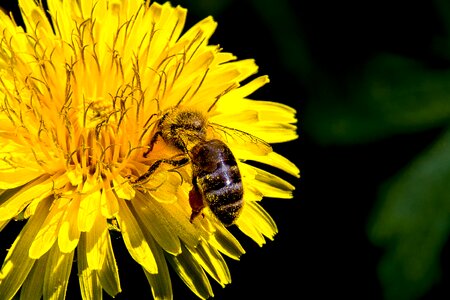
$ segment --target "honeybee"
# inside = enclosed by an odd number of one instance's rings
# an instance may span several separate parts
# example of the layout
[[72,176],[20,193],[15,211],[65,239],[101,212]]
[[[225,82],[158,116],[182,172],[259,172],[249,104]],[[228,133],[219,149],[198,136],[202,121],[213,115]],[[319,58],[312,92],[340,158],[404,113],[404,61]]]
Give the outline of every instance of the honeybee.
[[192,189],[189,193],[189,201],[192,211],[190,218],[191,222],[202,213],[203,208],[208,207],[221,223],[227,226],[232,225],[238,217],[244,205],[242,180],[236,159],[227,145],[217,138],[207,139],[208,126],[215,126],[219,128],[219,132],[233,131],[242,136],[248,136],[254,141],[258,141],[267,151],[271,151],[271,146],[251,135],[238,130],[215,124],[210,124],[201,112],[173,107],[164,112],[155,124],[155,132],[149,143],[148,149],[143,153],[144,157],[148,156],[159,139],[181,151],[182,158],[172,159],[159,159],[152,164],[147,172],[137,178],[134,183],[144,182],[153,174],[162,163],[170,164],[175,167],[181,167],[191,162],[192,167]]

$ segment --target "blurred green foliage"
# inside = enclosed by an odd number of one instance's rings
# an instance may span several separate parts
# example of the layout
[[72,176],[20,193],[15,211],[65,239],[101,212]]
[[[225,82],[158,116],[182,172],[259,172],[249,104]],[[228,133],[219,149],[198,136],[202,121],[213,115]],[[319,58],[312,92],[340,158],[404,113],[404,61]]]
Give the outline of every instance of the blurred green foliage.
[[[332,93],[328,88],[326,96],[319,91],[313,94],[313,99],[305,116],[307,130],[321,143],[347,144],[367,142],[398,134],[415,132],[448,124],[450,113],[450,70],[434,70],[423,65],[415,60],[391,54],[381,54],[369,61],[358,75],[342,84],[347,85]],[[345,100],[337,101],[332,95],[342,96]]]
[[380,266],[380,274],[382,283],[385,287],[386,299],[416,299],[418,295],[422,295],[438,278],[440,270],[440,254],[450,232],[450,203],[449,199],[450,177],[450,131],[447,131],[429,150],[419,156],[403,171],[383,186],[380,196],[380,201],[369,227],[369,233],[372,240],[379,245],[385,246],[388,250]]
[[[320,89],[310,91],[311,98],[306,111],[304,129],[322,144],[353,144],[371,142],[402,134],[409,134],[439,127],[444,128],[448,127],[450,114],[450,68],[432,65],[418,59],[390,53],[376,53],[360,68],[336,83],[325,76],[317,78],[322,84]],[[441,264],[440,258],[450,230],[450,129],[429,150],[415,158],[408,167],[381,187],[378,201],[368,225],[368,236],[373,243],[385,249],[385,253],[379,265],[379,274],[385,298],[395,300],[420,299],[439,278]],[[445,34],[433,37],[431,46],[435,59],[445,61],[450,57],[450,5],[444,1],[436,1],[435,8],[443,18],[442,23],[447,26]]]

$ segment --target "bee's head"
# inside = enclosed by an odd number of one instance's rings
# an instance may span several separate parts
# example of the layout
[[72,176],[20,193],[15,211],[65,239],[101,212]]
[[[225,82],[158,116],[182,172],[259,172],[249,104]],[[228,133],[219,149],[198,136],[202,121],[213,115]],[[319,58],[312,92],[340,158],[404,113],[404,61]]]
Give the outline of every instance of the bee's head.
[[159,122],[158,127],[162,137],[166,142],[180,149],[185,150],[194,144],[206,138],[207,125],[208,125],[206,117],[200,112],[191,110],[171,109],[163,114]]

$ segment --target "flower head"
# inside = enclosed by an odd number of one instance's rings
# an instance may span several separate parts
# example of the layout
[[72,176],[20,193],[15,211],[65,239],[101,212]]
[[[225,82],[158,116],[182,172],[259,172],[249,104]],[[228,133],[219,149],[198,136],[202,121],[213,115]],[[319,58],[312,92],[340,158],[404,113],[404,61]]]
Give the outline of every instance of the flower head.
[[[26,29],[19,26],[5,13],[0,13],[0,230],[4,229],[11,220],[25,219],[26,223],[8,252],[0,272],[0,299],[11,299],[19,290],[22,297],[64,298],[73,260],[76,255],[80,288],[83,299],[94,299],[104,291],[113,296],[121,291],[119,275],[108,231],[118,230],[132,258],[142,266],[155,298],[172,298],[169,264],[192,291],[201,298],[208,298],[212,291],[207,274],[223,286],[230,282],[230,275],[223,255],[237,260],[245,251],[220,220],[218,210],[237,208],[230,222],[260,245],[277,234],[276,224],[258,202],[264,197],[291,198],[293,186],[282,179],[245,161],[254,161],[274,166],[298,177],[298,169],[288,160],[272,151],[268,144],[296,139],[295,110],[282,104],[247,99],[250,94],[268,82],[267,76],[257,77],[245,84],[239,84],[258,71],[254,60],[240,60],[208,42],[217,25],[210,16],[183,33],[186,9],[165,4],[122,0],[47,0],[48,12],[33,0],[21,0],[19,3]],[[207,153],[202,159],[193,150],[202,142],[220,155],[213,158]],[[207,160],[214,166],[215,170],[196,169],[193,163]],[[244,193],[226,205],[222,201],[231,199],[236,190]],[[223,149],[211,146],[210,140],[218,140]],[[220,194],[208,199],[210,189]],[[229,149],[233,159],[223,158]],[[228,190],[222,190],[216,185],[224,185]]]

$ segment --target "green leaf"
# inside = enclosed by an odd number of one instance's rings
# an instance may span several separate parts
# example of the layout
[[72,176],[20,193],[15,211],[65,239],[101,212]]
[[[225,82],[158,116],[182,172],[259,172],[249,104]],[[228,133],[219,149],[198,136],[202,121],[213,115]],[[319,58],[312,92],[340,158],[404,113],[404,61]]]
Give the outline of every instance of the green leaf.
[[385,248],[386,252],[379,265],[379,274],[385,293],[385,299],[391,300],[416,299],[425,293],[435,281],[439,279],[440,266],[440,255],[450,232],[450,129],[425,153],[420,156],[395,178],[383,187],[379,200],[378,207],[374,211],[371,222],[369,222],[369,236],[374,243]]
[[437,127],[447,123],[450,116],[450,70],[441,70],[428,68],[416,61],[398,56],[385,54],[372,59],[363,69],[362,73],[346,79],[338,88],[333,81],[324,79],[323,84],[312,93],[310,103],[307,107],[305,114],[305,129],[320,142],[325,144],[360,143],[367,142],[401,133],[409,133]]

